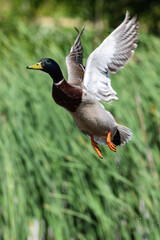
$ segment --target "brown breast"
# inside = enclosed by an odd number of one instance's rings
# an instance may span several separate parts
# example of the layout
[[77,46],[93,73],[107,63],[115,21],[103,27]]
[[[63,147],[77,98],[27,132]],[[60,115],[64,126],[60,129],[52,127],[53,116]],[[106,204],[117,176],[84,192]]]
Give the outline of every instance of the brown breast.
[[68,111],[75,112],[80,104],[82,99],[82,89],[81,89],[77,87],[72,86],[69,84],[64,80],[59,84],[53,84],[52,92],[52,96],[55,102],[59,105],[67,109]]

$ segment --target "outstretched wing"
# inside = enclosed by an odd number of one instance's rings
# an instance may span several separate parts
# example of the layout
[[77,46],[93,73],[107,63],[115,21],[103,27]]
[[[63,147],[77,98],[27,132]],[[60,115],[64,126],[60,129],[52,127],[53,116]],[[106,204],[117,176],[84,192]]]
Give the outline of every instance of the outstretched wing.
[[[85,27],[83,27],[81,31],[78,35],[75,41],[73,46],[71,48],[70,53],[66,58],[66,62],[68,73],[68,82],[71,84],[81,84],[82,80],[83,82],[84,72],[84,68],[82,64],[83,56],[83,50],[81,44],[80,38],[83,32]],[[77,28],[76,30],[78,31]]]
[[96,96],[98,100],[106,102],[116,98],[117,100],[116,93],[111,86],[111,82],[109,76],[110,73],[115,73],[125,65],[129,61],[130,57],[134,54],[134,50],[137,46],[138,24],[135,17],[130,19],[128,10],[126,16],[123,22],[102,42],[100,46],[93,51],[88,58],[85,70],[84,80],[84,86],[89,90]]

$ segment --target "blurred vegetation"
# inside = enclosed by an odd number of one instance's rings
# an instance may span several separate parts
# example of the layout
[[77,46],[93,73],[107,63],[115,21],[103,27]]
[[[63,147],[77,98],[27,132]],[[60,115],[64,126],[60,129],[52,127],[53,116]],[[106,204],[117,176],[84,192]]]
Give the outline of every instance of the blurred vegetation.
[[[98,158],[88,139],[78,130],[69,114],[53,102],[51,95],[52,80],[47,75],[41,72],[29,71],[24,67],[33,63],[43,57],[52,57],[59,63],[67,80],[65,59],[76,36],[76,32],[72,29],[62,27],[58,25],[49,27],[38,24],[35,19],[44,15],[52,16],[54,5],[58,9],[54,21],[59,18],[58,15],[67,16],[66,12],[70,10],[70,15],[78,16],[86,20],[81,20],[83,25],[87,19],[95,20],[96,2],[93,2],[93,13],[90,9],[91,2],[81,1],[81,6],[76,5],[74,1],[67,7],[65,1],[55,2],[48,1],[50,8],[46,9],[46,1],[1,1],[2,11],[0,23],[0,71],[1,75],[0,86],[0,184],[0,240],[33,240],[33,230],[38,231],[39,239],[52,240],[107,240],[134,240],[159,240],[160,232],[160,210],[159,206],[160,198],[160,106],[159,95],[160,83],[159,79],[160,71],[160,47],[160,38],[142,31],[139,35],[139,46],[134,56],[127,66],[112,77],[112,86],[117,91],[119,100],[110,105],[104,105],[116,118],[118,122],[131,128],[133,132],[133,140],[124,147],[119,147],[117,153],[113,153],[106,147],[101,147],[104,157],[103,161]],[[82,37],[82,43],[84,50],[84,63],[92,51],[106,36],[106,28],[98,32],[93,28],[86,25],[86,29]],[[112,15],[115,20],[114,25],[122,20],[114,11],[117,7],[113,1]],[[106,12],[107,20],[111,21],[110,14],[111,10],[109,6]],[[124,2],[122,5],[123,11],[118,10],[120,15],[125,12]],[[153,27],[147,26],[151,31],[156,32]],[[101,6],[105,6],[106,2],[100,1]],[[133,7],[131,12],[137,12]],[[100,9],[105,16],[104,9]]]
[[68,4],[68,0],[47,0],[49,1],[41,0],[34,0],[30,1],[18,0],[0,0],[1,5],[1,9],[0,11],[1,15],[1,19],[8,21],[8,17],[14,21],[16,17],[21,18],[28,20],[33,19],[36,17],[44,15],[55,17],[65,16],[75,18],[77,17],[86,20],[96,21],[107,20],[110,26],[114,27],[118,25],[120,21],[124,16],[127,9],[132,15],[137,14],[139,20],[142,24],[145,31],[148,31],[156,34],[160,34],[160,4],[159,0],[152,0],[154,1],[146,0],[134,0],[136,1],[128,0],[106,0],[82,0],[78,3],[77,0],[70,0]]

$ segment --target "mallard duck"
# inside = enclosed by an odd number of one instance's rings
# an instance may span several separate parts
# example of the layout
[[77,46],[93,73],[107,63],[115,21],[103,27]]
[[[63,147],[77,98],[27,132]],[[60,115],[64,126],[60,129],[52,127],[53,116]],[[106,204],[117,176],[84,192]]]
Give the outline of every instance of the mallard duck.
[[103,158],[101,151],[98,144],[102,144],[107,145],[112,151],[116,152],[117,146],[122,145],[129,141],[131,138],[132,134],[130,129],[124,126],[118,124],[110,112],[106,110],[100,102],[109,102],[112,100],[117,100],[116,91],[114,91],[111,85],[110,73],[115,73],[125,65],[129,61],[130,57],[134,54],[134,50],[137,46],[138,23],[135,16],[131,20],[127,10],[124,21],[89,55],[85,68],[82,63],[83,53],[80,39],[85,27],[79,32],[74,44],[71,48],[69,55],[66,58],[66,62],[68,73],[68,83],[64,78],[61,70],[58,64],[53,59],[47,58],[43,58],[37,63],[26,68],[31,69],[40,70],[49,74],[53,80],[52,96],[55,102],[67,110],[72,116],[80,131],[90,138],[92,145],[100,158]]

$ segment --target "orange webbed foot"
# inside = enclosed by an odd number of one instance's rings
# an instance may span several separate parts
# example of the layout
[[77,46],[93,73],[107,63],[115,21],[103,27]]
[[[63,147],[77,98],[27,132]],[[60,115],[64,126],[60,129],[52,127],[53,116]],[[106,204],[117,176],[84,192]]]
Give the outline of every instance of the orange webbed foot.
[[93,136],[91,136],[91,143],[93,147],[97,153],[100,158],[103,158],[103,156],[102,156],[100,148],[99,148],[97,143],[94,141]]
[[112,151],[116,152],[117,148],[116,150],[116,145],[111,142],[111,129],[108,133],[107,138],[107,143],[109,147]]

